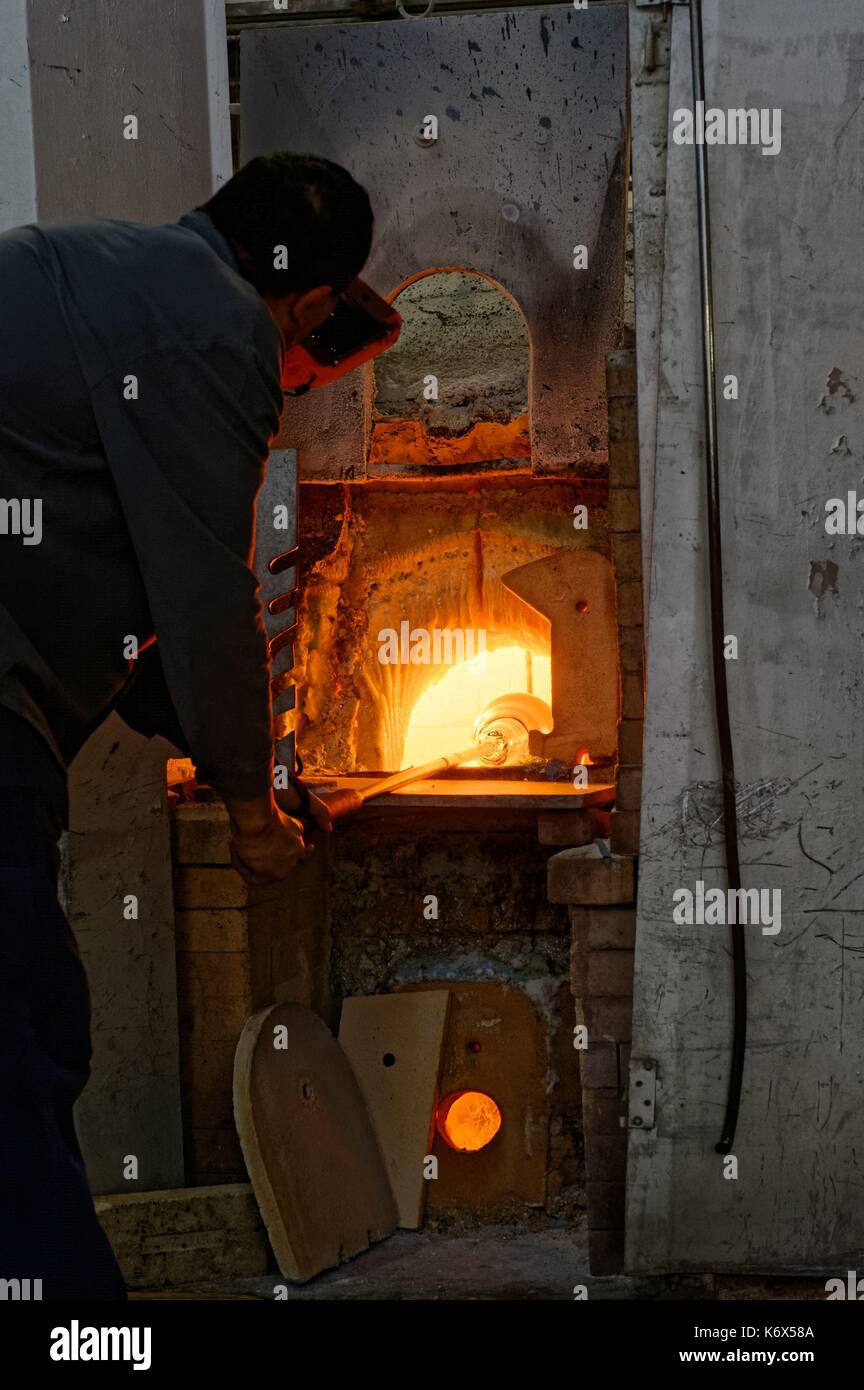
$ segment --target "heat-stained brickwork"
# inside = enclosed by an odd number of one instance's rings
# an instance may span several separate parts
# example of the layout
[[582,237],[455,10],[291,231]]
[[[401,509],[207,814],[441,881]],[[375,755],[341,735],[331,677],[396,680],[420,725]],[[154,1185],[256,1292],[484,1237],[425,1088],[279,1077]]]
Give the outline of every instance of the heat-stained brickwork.
[[636,917],[636,861],[639,839],[644,701],[642,587],[635,351],[629,349],[612,354],[607,361],[609,416],[609,524],[616,581],[620,682],[620,708],[615,806],[610,815],[610,858],[593,842],[562,850],[548,861],[549,901],[568,904],[571,928],[571,981],[579,1030],[575,1038],[580,1067],[591,1273],[599,1276],[623,1271],[627,1148],[627,1106],[633,1001],[633,975]]
[[641,553],[638,435],[635,350],[629,349],[611,354],[607,360],[607,386],[609,406],[609,514],[612,559],[617,581],[620,671],[619,763],[616,804],[611,823],[611,849],[619,855],[639,854],[639,810],[644,712],[642,572]]
[[249,1015],[272,1003],[287,1000],[311,1007],[329,1022],[329,933],[326,848],[319,845],[316,855],[296,869],[289,893],[247,886],[230,865],[228,816],[222,804],[182,804],[173,808],[172,823],[182,1103],[186,1180],[191,1186],[247,1181],[233,1114],[233,1065],[237,1041]]

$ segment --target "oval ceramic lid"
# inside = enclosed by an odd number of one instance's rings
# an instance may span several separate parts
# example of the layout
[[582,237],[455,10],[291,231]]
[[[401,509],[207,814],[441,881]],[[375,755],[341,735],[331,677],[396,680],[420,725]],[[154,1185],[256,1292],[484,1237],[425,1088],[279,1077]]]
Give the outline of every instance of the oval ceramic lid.
[[322,1020],[311,1011],[296,1004],[282,1002],[250,1017],[236,1047],[234,1075],[234,1109],[238,1132],[250,1180],[282,1275],[301,1283],[355,1255],[394,1231],[398,1215],[382,1158],[365,1103],[346,1056]]

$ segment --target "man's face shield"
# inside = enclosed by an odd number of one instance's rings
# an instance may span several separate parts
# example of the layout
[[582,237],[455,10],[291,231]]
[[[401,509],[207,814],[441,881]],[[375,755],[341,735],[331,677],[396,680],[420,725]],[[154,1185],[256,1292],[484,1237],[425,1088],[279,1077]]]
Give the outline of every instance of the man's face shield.
[[399,335],[402,324],[401,315],[358,276],[338,297],[336,308],[323,324],[285,352],[282,374],[282,388],[287,395],[300,395],[311,389],[325,386],[393,345]]

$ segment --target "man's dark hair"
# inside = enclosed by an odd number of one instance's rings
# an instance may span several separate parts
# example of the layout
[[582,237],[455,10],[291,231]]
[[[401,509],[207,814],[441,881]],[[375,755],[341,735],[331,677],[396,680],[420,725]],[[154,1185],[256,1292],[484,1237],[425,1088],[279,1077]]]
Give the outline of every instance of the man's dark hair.
[[[373,217],[367,191],[342,167],[322,157],[288,152],[279,152],[250,160],[201,207],[222,234],[240,246],[249,259],[242,271],[259,292],[274,297],[327,284],[340,293],[359,274],[371,248]],[[285,246],[287,268],[277,269],[274,264],[279,246]]]

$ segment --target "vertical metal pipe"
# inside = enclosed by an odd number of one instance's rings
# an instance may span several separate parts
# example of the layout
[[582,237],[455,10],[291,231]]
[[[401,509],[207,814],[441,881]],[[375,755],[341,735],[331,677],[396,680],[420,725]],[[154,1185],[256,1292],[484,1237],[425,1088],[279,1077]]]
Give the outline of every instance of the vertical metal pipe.
[[[706,146],[696,138],[696,110],[699,103],[705,104],[705,86],[701,0],[690,0],[691,55],[694,116],[703,355],[710,604],[710,630],[715,707],[721,768],[723,817],[728,887],[737,891],[741,885],[734,764],[724,650],[725,638],[717,408],[715,369],[715,335],[711,253],[709,193]],[[718,1153],[729,1153],[733,1147],[741,1099],[747,1032],[746,946],[742,924],[737,921],[730,926],[733,982],[733,1033],[725,1117],[720,1141],[715,1145]]]

